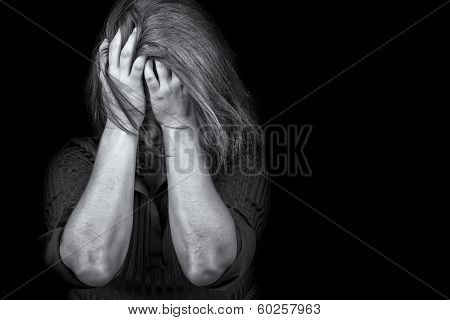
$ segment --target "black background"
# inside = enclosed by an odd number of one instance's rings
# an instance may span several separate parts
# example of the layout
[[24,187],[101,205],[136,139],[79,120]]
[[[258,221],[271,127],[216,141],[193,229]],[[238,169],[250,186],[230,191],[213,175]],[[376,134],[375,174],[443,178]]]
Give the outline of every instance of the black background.
[[[270,123],[285,126],[311,124],[314,129],[304,150],[312,170],[312,177],[275,177],[274,181],[445,295],[450,296],[448,215],[448,145],[449,66],[450,3],[355,66]],[[3,297],[41,271],[35,260],[34,239],[44,232],[42,206],[43,180],[46,163],[68,138],[90,135],[83,90],[90,62],[4,5],[0,2],[2,147],[1,272],[0,292]],[[247,2],[245,1],[202,2],[214,17],[236,53],[241,77],[258,102],[263,122],[271,118],[441,5],[445,1],[305,1]],[[265,235],[260,270],[262,299],[438,299],[443,297],[273,184],[271,217]],[[109,1],[78,1],[74,2],[54,1],[21,2],[5,1],[89,58],[111,5]],[[61,287],[46,273],[12,294],[8,298],[59,298]],[[270,152],[281,153],[287,150],[278,146],[271,146]]]

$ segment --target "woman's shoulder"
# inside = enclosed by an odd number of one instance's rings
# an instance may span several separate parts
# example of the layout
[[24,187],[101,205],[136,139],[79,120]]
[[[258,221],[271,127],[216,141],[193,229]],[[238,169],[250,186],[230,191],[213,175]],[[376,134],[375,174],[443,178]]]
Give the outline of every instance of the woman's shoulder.
[[82,168],[90,168],[93,164],[95,160],[95,156],[97,151],[98,141],[95,137],[78,137],[69,139],[55,154],[49,164],[49,168],[71,168],[75,167]]
[[239,166],[228,172],[224,172],[214,177],[213,181],[220,194],[225,198],[230,198],[234,201],[249,201],[257,204],[263,207],[267,207],[270,194],[270,185],[266,175],[267,171],[264,164],[261,160],[250,162]]
[[98,145],[98,138],[94,137],[76,137],[68,140],[59,151],[60,152],[74,151],[84,153],[88,156],[95,155],[97,151]]
[[48,164],[45,179],[44,200],[45,216],[47,220],[47,225],[50,229],[54,228],[68,219],[68,213],[70,208],[74,208],[81,196],[87,184],[95,161],[95,156],[97,147],[96,138],[73,138],[69,140],[57,151]]

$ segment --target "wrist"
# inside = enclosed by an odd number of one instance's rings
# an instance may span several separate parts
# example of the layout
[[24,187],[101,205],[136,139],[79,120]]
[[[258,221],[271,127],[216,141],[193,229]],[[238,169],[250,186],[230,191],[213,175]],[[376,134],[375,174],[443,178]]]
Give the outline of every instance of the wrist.
[[138,130],[132,126],[130,122],[128,120],[126,121],[122,121],[122,127],[119,126],[109,119],[107,119],[104,130],[106,131],[107,130],[111,132],[117,132],[117,133],[121,132],[125,134],[136,136],[138,135]]
[[192,129],[196,129],[197,125],[197,123],[193,112],[189,113],[191,114],[183,115],[172,116],[166,121],[159,121],[159,125],[164,129],[164,128],[168,130],[171,129],[177,130],[190,128]]
[[161,128],[164,140],[164,141],[169,143],[178,142],[189,144],[198,142],[199,135],[199,131],[196,126],[192,126],[176,127],[166,126],[162,125]]
[[168,127],[162,127],[163,137],[166,156],[171,157],[182,157],[183,155],[190,154],[192,155],[197,154],[203,154],[199,141],[199,130],[195,127],[176,128]]
[[117,142],[127,140],[132,141],[132,142],[137,144],[138,140],[138,134],[137,134],[135,129],[131,130],[128,127],[127,129],[131,131],[131,133],[124,130],[113,123],[109,120],[108,119],[103,132],[103,137],[107,137]]

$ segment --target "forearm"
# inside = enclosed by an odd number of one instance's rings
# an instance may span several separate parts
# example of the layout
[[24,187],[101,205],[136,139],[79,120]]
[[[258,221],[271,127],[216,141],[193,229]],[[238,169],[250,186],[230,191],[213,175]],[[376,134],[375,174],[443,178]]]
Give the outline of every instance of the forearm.
[[74,210],[65,228],[61,242],[60,251],[63,262],[72,269],[81,281],[89,285],[101,285],[106,283],[118,272],[124,261],[128,248],[131,232],[133,217],[133,206],[136,152],[137,152],[137,137],[129,134],[108,123],[102,135],[93,170],[87,186],[82,196]]
[[169,216],[173,242],[181,268],[190,281],[199,286],[211,284],[220,277],[227,267],[232,264],[236,256],[237,249],[235,225],[231,215],[215,188],[211,177],[206,168],[205,158],[196,137],[190,129],[179,130],[164,128],[163,133],[166,150],[166,157],[169,200]]

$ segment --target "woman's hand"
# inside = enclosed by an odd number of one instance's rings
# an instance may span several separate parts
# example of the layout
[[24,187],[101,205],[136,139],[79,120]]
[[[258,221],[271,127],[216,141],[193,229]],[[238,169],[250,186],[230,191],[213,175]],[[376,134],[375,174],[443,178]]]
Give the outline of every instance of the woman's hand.
[[[155,118],[162,127],[179,128],[194,127],[195,123],[192,102],[188,92],[177,76],[159,61],[147,60],[145,67],[144,74],[149,91],[152,108]],[[158,79],[153,71],[154,65],[158,76]]]
[[[106,39],[102,44],[99,51],[100,55],[101,72],[100,76],[103,88],[103,96],[111,111],[123,126],[134,133],[141,126],[145,116],[145,96],[142,77],[145,64],[147,59],[146,56],[137,57],[132,64],[132,58],[136,43],[136,27],[135,28],[121,51],[121,33],[119,29],[110,45]],[[126,116],[122,109],[121,109],[108,84],[105,77],[105,72],[107,72],[117,88],[123,96],[127,99],[131,106],[125,106],[134,124],[134,126]],[[107,62],[109,62],[109,69],[105,71]],[[107,49],[109,45],[109,55]]]

